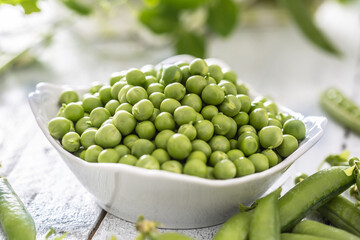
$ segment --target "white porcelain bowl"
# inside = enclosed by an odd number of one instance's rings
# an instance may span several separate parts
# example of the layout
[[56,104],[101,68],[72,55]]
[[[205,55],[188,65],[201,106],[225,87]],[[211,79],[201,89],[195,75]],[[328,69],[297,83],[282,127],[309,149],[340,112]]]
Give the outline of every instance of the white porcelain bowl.
[[[102,163],[88,163],[64,150],[59,142],[50,136],[47,127],[48,121],[55,116],[59,108],[57,102],[61,92],[66,86],[58,86],[47,83],[38,83],[35,91],[29,94],[30,105],[38,124],[45,135],[58,152],[67,165],[82,184],[95,198],[99,205],[107,211],[123,219],[134,222],[140,214],[149,219],[161,222],[165,228],[175,228],[180,229],[204,227],[219,224],[223,222],[236,212],[239,203],[249,204],[266,192],[275,183],[280,184],[279,178],[296,160],[316,143],[322,135],[326,120],[322,117],[304,117],[285,108],[281,110],[295,115],[303,120],[306,126],[306,137],[296,151],[279,164],[263,172],[253,174],[248,176],[226,180],[211,180],[185,175],[176,174],[158,170],[149,170],[122,164]],[[191,60],[189,56],[178,56],[166,60],[165,62],[174,62],[180,59]],[[87,89],[72,87],[81,94]]]

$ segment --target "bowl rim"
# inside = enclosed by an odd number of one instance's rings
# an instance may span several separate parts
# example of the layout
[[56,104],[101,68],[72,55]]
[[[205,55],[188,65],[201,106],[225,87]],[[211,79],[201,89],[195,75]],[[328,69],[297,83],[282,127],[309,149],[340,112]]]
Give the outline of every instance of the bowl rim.
[[[67,151],[62,147],[59,140],[55,140],[48,132],[47,125],[41,120],[45,120],[40,117],[38,105],[36,99],[42,96],[46,90],[60,91],[70,86],[67,85],[56,85],[51,83],[41,82],[36,85],[36,89],[28,95],[29,104],[36,120],[39,126],[46,137],[59,153],[65,156],[71,161],[73,161],[85,168],[98,168],[95,170],[114,171],[119,172],[126,171],[129,173],[143,177],[164,179],[194,184],[194,183],[211,187],[216,187],[231,186],[253,181],[254,180],[268,177],[290,167],[298,158],[308,150],[320,139],[323,134],[327,121],[328,120],[324,117],[309,116],[305,117],[299,113],[293,111],[279,104],[278,105],[282,112],[293,114],[298,118],[313,123],[312,128],[307,129],[305,139],[300,142],[299,146],[292,154],[276,165],[264,171],[251,174],[246,176],[229,179],[208,179],[182,174],[178,174],[160,170],[152,170],[124,164],[114,163],[93,163],[87,162]],[[184,55],[179,55],[167,59],[159,64],[165,64],[169,62],[174,62],[174,59],[179,60],[177,57],[188,58],[192,56]],[[76,91],[87,89],[84,86],[71,86]],[[221,61],[216,59],[210,59],[216,63],[220,62],[222,66],[228,66]],[[308,136],[311,131],[315,135]]]

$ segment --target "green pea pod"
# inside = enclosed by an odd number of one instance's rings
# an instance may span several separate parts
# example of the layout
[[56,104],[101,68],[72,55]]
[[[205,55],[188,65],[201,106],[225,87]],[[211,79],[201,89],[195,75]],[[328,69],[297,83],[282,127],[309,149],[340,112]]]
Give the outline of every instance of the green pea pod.
[[194,240],[194,239],[187,236],[183,235],[179,233],[171,232],[167,233],[165,233],[157,235],[154,237],[149,237],[153,240]]
[[283,233],[280,235],[280,239],[283,240],[329,240],[329,238],[325,238],[311,235],[300,234],[288,233]]
[[281,190],[282,189],[278,189],[273,192],[263,198],[262,198],[257,201],[257,205],[255,209],[254,208],[254,213],[250,223],[249,240],[267,239],[268,240],[280,240],[280,224],[278,204],[278,200],[280,196]]
[[241,212],[234,215],[223,224],[223,225],[218,231],[214,237],[213,240],[228,240],[232,239],[241,240],[246,240],[248,236],[250,220],[251,219],[252,211],[247,211],[249,212]]
[[348,232],[335,227],[318,222],[310,220],[304,220],[297,224],[294,228],[292,232],[294,233],[310,235],[321,237],[328,238],[336,240],[341,240],[345,239],[350,240],[360,240],[360,238]]
[[36,240],[36,230],[34,222],[32,218],[25,208],[19,197],[16,194],[8,182],[6,178],[0,177],[0,219],[1,225],[6,235],[8,240]]
[[360,211],[352,202],[341,196],[338,196],[330,201],[320,208],[318,210],[319,213],[330,221],[334,225],[349,232],[354,234],[360,238]]
[[345,174],[346,167],[337,166],[322,170],[306,178],[291,189],[279,200],[279,207],[281,227],[281,231],[288,231],[311,211],[318,208],[328,201],[341,193],[355,183],[355,178],[354,174]]

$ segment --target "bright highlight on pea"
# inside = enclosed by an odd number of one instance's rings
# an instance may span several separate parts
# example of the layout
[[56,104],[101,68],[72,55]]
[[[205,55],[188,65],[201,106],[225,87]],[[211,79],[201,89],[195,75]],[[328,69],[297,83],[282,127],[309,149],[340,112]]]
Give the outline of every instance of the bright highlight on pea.
[[106,84],[93,83],[88,92],[82,96],[72,89],[65,89],[59,97],[59,113],[47,124],[50,135],[59,141],[65,149],[87,162],[98,163],[115,163],[131,165],[147,169],[163,170],[175,174],[183,174],[210,179],[230,179],[264,171],[274,166],[293,153],[306,136],[306,128],[302,121],[286,113],[281,113],[274,102],[263,97],[252,99],[245,84],[238,81],[235,72],[214,64],[208,65],[206,60],[198,58],[189,63],[171,64],[155,67],[151,65],[114,73]]

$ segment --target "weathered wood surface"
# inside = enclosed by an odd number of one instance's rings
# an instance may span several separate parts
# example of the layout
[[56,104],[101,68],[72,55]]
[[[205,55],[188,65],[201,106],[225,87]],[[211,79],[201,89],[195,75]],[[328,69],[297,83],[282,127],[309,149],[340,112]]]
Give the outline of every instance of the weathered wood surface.
[[[142,55],[129,59],[121,58],[117,60],[106,58],[100,62],[98,52],[93,51],[75,40],[68,31],[58,34],[55,42],[39,59],[48,65],[36,65],[29,69],[11,71],[0,77],[0,121],[3,125],[0,129],[0,158],[3,166],[0,170],[0,174],[8,177],[10,182],[27,207],[34,219],[39,233],[37,239],[43,239],[50,226],[61,233],[69,232],[67,239],[89,239],[102,240],[109,239],[111,235],[117,236],[119,240],[131,240],[136,236],[135,225],[106,213],[98,207],[94,199],[80,184],[42,134],[35,122],[27,102],[27,93],[33,89],[36,82],[49,81],[61,84],[88,84],[93,81],[104,80],[111,72],[135,66],[139,67],[147,63],[155,63],[171,55],[169,48],[150,50]],[[359,57],[359,48],[346,49],[347,56],[340,60],[320,52],[304,40],[293,27],[266,29],[242,29],[226,40],[214,40],[210,46],[210,56],[223,59],[237,72],[240,77],[259,92],[274,99],[278,102],[306,115],[324,115],[317,103],[320,92],[328,86],[336,85],[360,104],[358,92],[360,88],[360,77],[355,75]],[[348,132],[337,124],[329,120],[324,136],[317,145],[306,153],[289,169],[291,176],[284,185],[284,191],[292,186],[292,176],[298,171],[313,173],[319,164],[328,154],[341,152],[345,147],[355,155],[360,155],[360,136]],[[220,226],[179,231],[200,240],[210,239]],[[360,42],[360,27],[353,30],[354,41]],[[0,231],[0,239],[5,239],[4,235]]]

